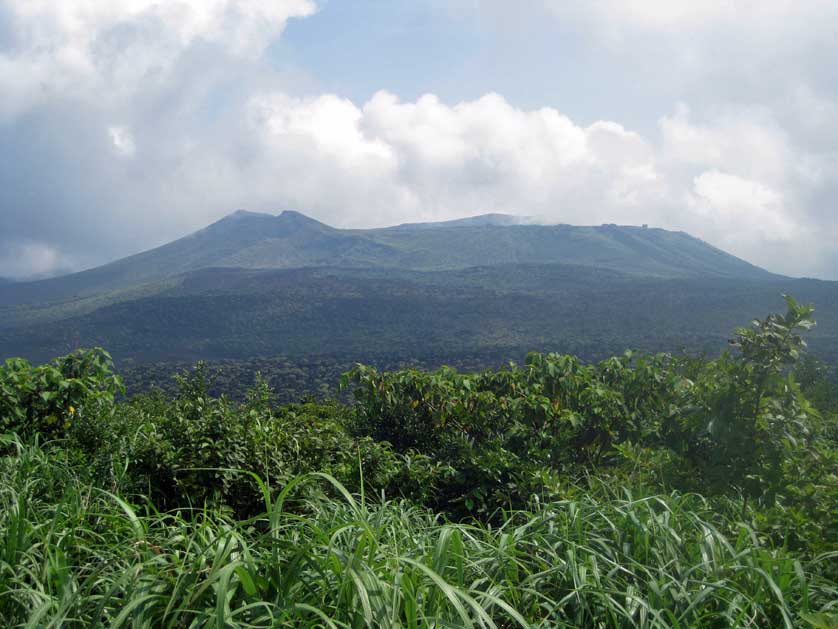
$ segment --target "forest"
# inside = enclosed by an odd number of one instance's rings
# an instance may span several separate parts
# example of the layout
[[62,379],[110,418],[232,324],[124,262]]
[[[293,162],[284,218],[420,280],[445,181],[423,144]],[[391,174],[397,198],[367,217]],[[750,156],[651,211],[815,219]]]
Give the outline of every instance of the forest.
[[10,358],[0,370],[0,616],[8,627],[592,627],[603,628],[838,627],[838,390],[824,365],[807,356],[806,333],[815,326],[814,308],[786,296],[786,310],[734,330],[728,349],[713,356],[629,351],[594,362],[571,354],[531,353],[521,362],[484,370],[447,366],[429,370],[408,364],[389,370],[346,361],[340,375],[314,361],[296,376],[323,381],[322,394],[291,399],[294,389],[276,391],[262,375],[240,396],[219,395],[215,370],[202,363],[181,372],[171,389],[152,387],[130,396],[105,349],[79,350],[41,365]]

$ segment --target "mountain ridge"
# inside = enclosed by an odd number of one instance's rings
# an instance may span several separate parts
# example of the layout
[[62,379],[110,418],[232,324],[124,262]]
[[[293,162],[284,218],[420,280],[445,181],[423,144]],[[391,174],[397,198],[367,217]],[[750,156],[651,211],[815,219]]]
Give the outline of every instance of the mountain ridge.
[[487,213],[456,219],[438,221],[406,223],[384,228],[392,230],[403,229],[432,229],[442,227],[473,226],[483,225],[484,226],[508,226],[528,224],[537,224],[548,225],[545,223],[537,223],[535,217],[525,216],[519,216],[501,213]]
[[317,267],[388,268],[407,270],[450,270],[501,264],[567,264],[610,269],[641,276],[660,277],[738,277],[750,279],[768,279],[776,276],[686,233],[653,228],[608,224],[599,226],[547,225],[533,224],[531,218],[495,213],[433,223],[417,223],[370,229],[338,229],[292,209],[277,215],[238,210],[199,230],[161,246],[88,270],[47,280],[0,285],[0,306],[79,299],[110,291],[122,291],[167,280],[194,271],[209,268],[284,269]]
[[683,232],[637,226],[590,226],[519,224],[515,216],[489,214],[451,222],[372,229],[338,229],[293,210],[277,215],[237,211],[181,239],[88,271],[49,280],[0,286],[0,357],[20,356],[40,362],[80,347],[104,346],[119,360],[138,365],[164,361],[235,360],[282,355],[302,360],[307,356],[328,356],[331,365],[363,360],[421,360],[431,364],[459,363],[464,356],[483,357],[471,366],[484,367],[522,358],[527,351],[567,351],[591,360],[628,347],[661,352],[680,345],[698,351],[713,351],[725,345],[730,326],[773,309],[784,292],[819,305],[818,343],[823,358],[838,366],[838,283],[797,280],[771,274]]

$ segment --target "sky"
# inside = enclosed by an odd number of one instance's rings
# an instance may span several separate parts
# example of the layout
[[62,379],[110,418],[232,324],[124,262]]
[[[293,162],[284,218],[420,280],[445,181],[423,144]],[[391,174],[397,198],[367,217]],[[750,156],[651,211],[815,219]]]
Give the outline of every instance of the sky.
[[838,280],[838,4],[835,0],[377,0],[21,0],[0,0],[0,277],[43,277],[91,267],[174,240],[238,209],[276,213],[292,208],[338,227],[372,227],[498,212],[534,216],[545,222],[645,224],[688,232],[774,272]]

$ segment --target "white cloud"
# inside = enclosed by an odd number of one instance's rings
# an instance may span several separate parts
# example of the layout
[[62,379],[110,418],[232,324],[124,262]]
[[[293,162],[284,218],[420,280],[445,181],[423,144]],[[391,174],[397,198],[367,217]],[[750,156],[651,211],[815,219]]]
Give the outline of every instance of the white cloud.
[[77,65],[86,66],[95,62],[92,58],[97,39],[116,27],[136,26],[147,20],[155,21],[154,35],[158,40],[171,39],[183,48],[199,38],[219,42],[242,54],[258,52],[283,29],[289,18],[310,16],[317,8],[311,0],[107,0],[63,0],[59,3],[49,0],[6,0],[25,49],[48,45],[44,53]]
[[282,31],[289,19],[314,14],[316,7],[312,0],[105,0],[5,0],[4,7],[14,33],[9,49],[0,54],[0,91],[4,96],[0,116],[12,117],[53,98],[68,95],[78,98],[102,100],[127,97],[167,78],[174,65],[189,47],[200,42],[221,46],[232,55],[256,56]]
[[694,203],[693,208],[701,218],[732,232],[737,239],[746,242],[753,239],[758,234],[767,241],[790,241],[800,237],[800,230],[797,224],[786,214],[782,194],[758,182],[715,170],[711,170],[698,175],[694,180]]
[[801,274],[825,249],[813,235],[817,221],[800,210],[817,179],[802,177],[799,162],[806,159],[769,114],[754,108],[731,109],[697,121],[685,105],[660,120],[660,140],[645,137],[607,120],[582,127],[555,109],[521,110],[495,93],[449,106],[430,94],[408,103],[388,92],[379,92],[361,107],[331,94],[301,101],[278,93],[251,101],[251,131],[264,152],[257,177],[262,202],[274,201],[310,210],[325,221],[350,226],[387,225],[409,220],[453,218],[483,211],[501,211],[540,216],[549,221],[587,224],[607,222],[646,223],[686,230],[771,269]]
[[826,275],[834,276],[834,271],[829,271],[831,241],[827,235],[835,229],[834,219],[821,203],[838,183],[838,159],[789,134],[766,108],[730,107],[696,121],[686,105],[679,105],[674,114],[662,117],[659,123],[661,139],[659,160],[670,184],[685,191],[688,214],[678,217],[686,229],[704,236],[716,244],[773,269],[794,274],[804,274],[819,266]]
[[729,250],[748,252],[751,259],[775,270],[795,274],[803,274],[827,253],[819,244],[811,226],[798,219],[782,193],[758,182],[712,169],[694,178],[693,187],[688,196],[687,207],[701,223],[701,230],[706,238]]
[[[46,272],[86,258],[79,254],[107,247],[105,258],[163,243],[239,207],[273,212],[292,206],[334,224],[357,227],[459,217],[489,210],[542,216],[549,220],[582,224],[645,223],[687,231],[773,270],[834,276],[830,252],[836,229],[829,207],[838,191],[838,101],[806,71],[795,84],[762,80],[763,72],[797,76],[786,64],[809,45],[835,49],[830,3],[683,1],[601,0],[589,3],[551,2],[550,7],[563,22],[583,26],[594,41],[605,41],[617,55],[650,64],[656,80],[677,82],[684,76],[698,77],[707,89],[681,98],[693,107],[668,101],[653,111],[670,111],[642,134],[612,120],[582,123],[555,107],[520,108],[496,92],[461,102],[447,102],[432,93],[410,101],[381,90],[363,104],[329,93],[300,98],[258,57],[292,19],[317,10],[312,0],[4,0],[14,33],[0,53],[0,132],[19,158],[0,165],[0,182],[10,182],[0,217],[0,231],[30,244],[0,258],[0,276],[13,262]],[[737,97],[751,89],[754,75],[769,96],[758,102]],[[457,11],[476,11],[470,0]],[[807,27],[811,37],[794,36]]]
[[672,163],[709,167],[722,167],[746,176],[777,181],[789,176],[789,165],[793,158],[792,150],[785,133],[768,112],[758,108],[737,108],[721,112],[702,122],[693,121],[688,107],[680,103],[674,115],[662,117],[659,123],[662,139],[663,158]]
[[274,141],[285,143],[299,139],[310,142],[317,151],[340,162],[343,167],[348,168],[367,161],[390,160],[392,156],[389,146],[380,141],[367,139],[358,126],[363,114],[351,101],[329,94],[309,99],[294,99],[284,94],[256,97],[251,104],[258,123],[262,125],[268,136]]
[[[831,64],[826,61],[838,55],[838,4],[833,0],[592,0],[582,2],[568,0],[531,0],[543,19],[545,8],[561,31],[578,37],[578,47],[574,52],[582,59],[602,59],[607,65],[606,73],[630,77],[637,91],[713,106],[748,105],[756,103],[794,130],[809,125],[807,118],[822,116],[833,107],[823,102],[807,114],[800,106],[823,100],[836,102],[836,83]],[[488,5],[501,5],[497,0],[485,0]],[[604,77],[606,97],[609,93],[608,79]],[[638,96],[626,94],[629,103]],[[600,75],[606,66],[598,66]]]
[[16,279],[24,279],[48,276],[63,272],[67,272],[76,266],[76,261],[61,254],[58,250],[46,243],[35,241],[25,241],[23,242],[0,242],[0,274],[5,277]]
[[631,28],[675,34],[686,32],[706,31],[710,29],[730,28],[740,32],[746,32],[757,38],[776,35],[777,31],[795,29],[805,20],[823,20],[836,14],[834,2],[830,0],[807,0],[801,3],[790,0],[703,0],[592,0],[583,3],[564,0],[543,0],[546,7],[557,16],[566,19],[582,19],[596,22],[609,33],[624,32]]
[[[802,212],[812,194],[835,180],[830,164],[814,157],[806,178],[799,173],[805,158],[770,117],[746,109],[698,119],[683,106],[660,120],[660,138],[645,137],[609,120],[581,126],[555,108],[528,110],[515,107],[496,93],[450,105],[430,94],[411,102],[381,91],[360,105],[331,94],[302,99],[278,92],[253,95],[243,110],[233,109],[216,124],[221,134],[202,127],[193,133],[163,117],[144,126],[110,125],[106,154],[70,146],[68,162],[77,171],[98,173],[97,181],[70,175],[68,202],[92,217],[62,223],[70,231],[80,222],[101,231],[80,237],[137,249],[164,241],[240,207],[268,211],[297,208],[332,224],[351,227],[380,226],[415,220],[445,219],[492,211],[542,216],[547,221],[582,224],[645,223],[686,231],[776,271],[804,272],[829,244],[813,237],[818,218]],[[59,233],[62,219],[44,217],[39,226]],[[53,200],[29,200],[36,207],[51,207]],[[135,136],[143,138],[142,152],[136,147]],[[113,153],[134,159],[112,160]]]
[[136,152],[136,146],[133,135],[128,127],[120,126],[110,126],[108,131],[114,150],[119,155],[125,157],[133,157]]
[[625,210],[660,193],[652,148],[644,139],[614,123],[597,123],[585,129],[554,109],[519,110],[495,93],[451,106],[428,94],[413,102],[403,102],[389,92],[379,92],[361,107],[331,95],[305,101],[292,99],[282,94],[254,99],[251,105],[255,136],[261,138],[269,163],[274,164],[284,195],[300,206],[313,209],[329,220],[355,225],[386,224],[419,218],[448,218],[488,210],[545,214],[562,221],[593,222],[616,216],[629,219]]

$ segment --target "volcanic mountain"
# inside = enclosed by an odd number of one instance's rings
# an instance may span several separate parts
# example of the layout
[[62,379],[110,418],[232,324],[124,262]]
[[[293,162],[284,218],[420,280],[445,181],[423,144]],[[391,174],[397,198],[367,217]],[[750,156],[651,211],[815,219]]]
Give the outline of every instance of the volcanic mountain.
[[538,225],[531,219],[495,214],[445,222],[406,224],[380,229],[337,229],[292,210],[273,215],[239,211],[169,244],[86,271],[47,280],[0,285],[0,357],[21,356],[40,361],[83,347],[101,346],[133,364],[188,362],[202,359],[244,361],[284,356],[294,365],[317,356],[332,367],[366,360],[385,366],[418,360],[425,366],[445,363],[478,368],[520,359],[530,350],[571,352],[593,360],[632,347],[654,351],[684,348],[714,352],[726,346],[729,330],[745,321],[783,308],[781,292],[818,305],[817,351],[822,357],[838,365],[838,283],[791,279],[771,274],[683,232],[632,226]]
[[698,277],[768,279],[771,274],[683,232],[651,228],[613,225],[588,226],[520,224],[516,216],[492,214],[445,222],[409,224],[377,229],[336,229],[293,210],[276,215],[238,211],[201,230],[160,247],[90,270],[48,280],[0,287],[0,305],[65,301],[104,292],[121,291],[210,268],[289,269],[320,267],[438,271],[515,264],[565,264],[617,271],[631,275],[664,278],[694,278]]

